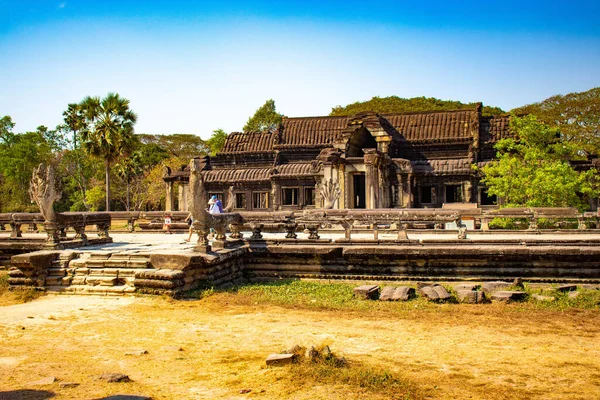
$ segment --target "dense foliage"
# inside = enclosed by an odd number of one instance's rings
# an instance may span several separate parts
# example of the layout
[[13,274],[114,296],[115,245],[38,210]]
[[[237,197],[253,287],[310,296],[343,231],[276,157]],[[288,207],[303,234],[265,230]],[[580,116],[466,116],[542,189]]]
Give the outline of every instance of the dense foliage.
[[[41,125],[35,131],[18,133],[10,116],[0,117],[0,212],[36,211],[37,207],[32,203],[27,194],[33,168],[40,163],[55,163],[62,180],[63,195],[57,206],[57,211],[132,210],[163,210],[166,192],[163,178],[165,166],[177,171],[184,168],[192,157],[209,154],[214,155],[222,149],[228,134],[220,129],[214,130],[211,138],[205,141],[196,135],[182,133],[166,135],[134,134],[135,114],[129,108],[129,102],[117,94],[109,94],[104,98],[88,97],[79,103],[68,104],[63,114],[64,123],[52,129]],[[542,102],[520,108],[519,112],[532,112],[549,127],[532,118],[514,119],[512,128],[518,133],[519,140],[503,140],[498,143],[499,160],[483,170],[491,194],[506,198],[506,205],[574,205],[584,209],[587,197],[598,195],[596,173],[575,171],[567,161],[599,153],[599,87],[586,92],[553,97]],[[331,115],[345,115],[368,110],[383,113],[472,108],[476,105],[423,97],[404,100],[393,96],[334,108]],[[276,128],[282,122],[282,115],[276,112],[274,100],[268,100],[249,120],[243,130],[260,131]],[[483,113],[496,114],[504,112],[497,108],[484,107]]]
[[530,115],[522,118],[515,117],[511,118],[510,129],[516,134],[515,138],[501,139],[496,145],[497,159],[481,169],[483,176],[482,182],[488,186],[488,193],[502,198],[505,206],[554,207],[577,207],[582,210],[589,207],[589,197],[597,197],[600,193],[598,185],[598,174],[596,170],[578,171],[568,162],[581,157],[580,148],[573,143],[565,140],[557,128],[550,127]]
[[257,109],[254,115],[248,119],[247,123],[243,128],[243,132],[259,132],[276,129],[281,124],[283,116],[282,114],[277,113],[274,100],[270,99],[265,102],[265,104]]
[[553,96],[541,102],[531,104],[512,110],[517,114],[533,114],[541,121],[551,126],[559,129],[565,140],[572,142],[586,154],[600,155],[600,86],[584,92]]
[[[401,98],[397,96],[391,96],[387,97],[374,97],[370,100],[362,102],[357,102],[344,106],[333,107],[330,116],[344,116],[364,112],[371,111],[382,114],[389,113],[398,113],[421,112],[466,109],[474,109],[477,103],[463,103],[459,101],[442,100],[430,97]],[[487,116],[503,114],[506,113],[502,109],[495,107],[483,106],[482,111],[482,115]]]

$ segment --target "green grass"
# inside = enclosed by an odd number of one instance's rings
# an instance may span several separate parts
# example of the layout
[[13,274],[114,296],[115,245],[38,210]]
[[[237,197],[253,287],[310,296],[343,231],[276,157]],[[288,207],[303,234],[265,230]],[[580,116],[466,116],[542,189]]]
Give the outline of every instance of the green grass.
[[[290,280],[284,280],[273,282],[242,285],[227,289],[219,289],[199,290],[187,293],[184,297],[199,298],[205,298],[217,293],[223,293],[229,295],[232,302],[252,304],[267,304],[291,308],[296,308],[320,310],[338,310],[364,312],[403,312],[420,310],[429,311],[436,311],[447,310],[463,306],[456,301],[455,293],[449,284],[445,285],[453,297],[445,303],[435,303],[418,296],[408,301],[402,302],[387,302],[361,299],[354,296],[353,290],[358,284],[339,282],[329,282]],[[521,310],[544,309],[558,311],[570,309],[600,309],[600,290],[589,290],[579,289],[580,293],[577,298],[570,298],[567,293],[532,288],[529,284],[525,283],[524,288],[511,288],[515,290],[523,290],[528,293],[528,300],[508,305],[511,309]],[[534,299],[531,294],[541,294],[555,297],[555,301],[542,301]],[[485,303],[475,307],[486,307]]]

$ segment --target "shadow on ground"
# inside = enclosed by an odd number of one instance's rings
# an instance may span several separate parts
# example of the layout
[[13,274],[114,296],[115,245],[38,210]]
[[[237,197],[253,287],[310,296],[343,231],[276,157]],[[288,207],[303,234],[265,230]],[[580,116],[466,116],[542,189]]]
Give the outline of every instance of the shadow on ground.
[[42,400],[49,399],[56,396],[54,392],[43,390],[21,389],[23,390],[5,391],[0,392],[0,400]]

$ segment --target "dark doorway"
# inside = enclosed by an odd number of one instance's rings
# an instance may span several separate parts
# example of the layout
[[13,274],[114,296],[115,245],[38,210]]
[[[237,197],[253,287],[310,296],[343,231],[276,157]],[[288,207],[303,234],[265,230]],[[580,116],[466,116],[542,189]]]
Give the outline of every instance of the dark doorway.
[[462,190],[462,185],[446,185],[446,195],[445,202],[448,203],[456,203],[461,202],[463,201]]
[[366,192],[365,177],[364,173],[363,173],[353,175],[353,178],[354,208],[366,208]]
[[494,205],[497,203],[497,199],[496,195],[489,195],[488,193],[488,189],[486,188],[482,188],[480,192],[480,205]]
[[347,157],[363,157],[364,153],[363,149],[368,148],[377,148],[377,144],[374,138],[369,131],[365,128],[361,128],[354,132],[347,145]]

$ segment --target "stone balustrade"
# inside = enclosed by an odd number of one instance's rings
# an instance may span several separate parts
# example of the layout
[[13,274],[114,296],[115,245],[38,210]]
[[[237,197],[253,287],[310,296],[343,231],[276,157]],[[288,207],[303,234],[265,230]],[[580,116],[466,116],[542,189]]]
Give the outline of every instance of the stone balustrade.
[[22,226],[27,224],[30,228],[29,231],[33,232],[37,232],[37,225],[42,224],[47,235],[47,243],[54,245],[58,245],[67,238],[67,229],[72,228],[75,232],[74,239],[80,240],[82,245],[86,245],[88,241],[86,233],[86,226],[95,225],[98,236],[102,238],[109,238],[109,230],[111,223],[111,213],[69,212],[64,213],[56,213],[56,222],[46,222],[41,213],[0,213],[0,226],[4,226],[9,225],[11,230],[10,239],[22,238]]

